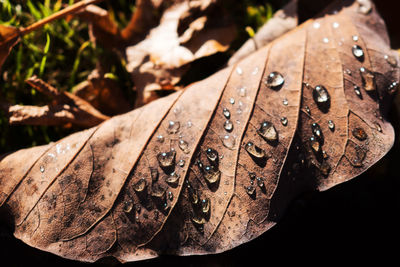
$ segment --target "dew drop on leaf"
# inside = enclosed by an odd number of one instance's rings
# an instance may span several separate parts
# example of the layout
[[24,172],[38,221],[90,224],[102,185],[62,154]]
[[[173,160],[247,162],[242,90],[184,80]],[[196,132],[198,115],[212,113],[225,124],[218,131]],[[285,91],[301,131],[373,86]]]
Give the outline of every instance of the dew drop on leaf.
[[223,145],[228,148],[234,148],[236,144],[236,138],[234,136],[230,135],[225,135],[223,138]]
[[224,124],[224,129],[229,132],[231,132],[233,129],[233,125],[232,121],[228,120],[226,120]]
[[256,190],[254,186],[250,185],[246,187],[245,188],[246,192],[249,196],[253,196],[254,195]]
[[357,0],[358,4],[359,5],[357,10],[359,14],[360,13],[366,15],[371,12],[372,8],[372,6],[370,0]]
[[178,184],[180,177],[180,175],[174,171],[175,172],[173,172],[167,176],[165,178],[165,182],[171,186],[176,186]]
[[266,156],[265,151],[259,147],[257,146],[252,142],[247,142],[247,144],[245,146],[245,150],[252,156],[256,158],[265,158]]
[[147,183],[145,179],[144,178],[140,178],[139,181],[138,181],[133,185],[133,189],[137,192],[143,192],[147,185]]
[[284,106],[287,106],[288,105],[288,101],[285,97],[285,100],[284,98],[282,102]]
[[356,85],[353,87],[355,93],[358,97],[362,98],[362,93],[361,95],[360,87]]
[[288,119],[285,117],[283,117],[280,119],[283,126],[287,126],[288,122]]
[[267,141],[272,142],[274,142],[278,140],[278,133],[272,123],[268,121],[263,121],[265,122],[262,122],[258,130],[257,131],[258,134]]
[[310,145],[312,149],[314,152],[315,153],[319,153],[321,148],[320,143],[313,135],[311,138],[310,136]]
[[226,119],[230,119],[231,114],[229,110],[230,109],[224,108],[223,110],[223,114]]
[[209,184],[214,184],[220,181],[221,172],[213,166],[206,166],[204,169],[204,177]]
[[356,35],[353,35],[352,38],[353,41],[357,42],[359,39],[360,38]]
[[185,165],[185,160],[182,159],[178,161],[178,166],[180,167],[184,167]]
[[180,128],[180,122],[176,121],[169,121],[167,131],[170,134],[174,134],[178,132]]
[[327,90],[324,86],[320,85],[317,85],[313,90],[313,97],[316,103],[318,104],[322,104],[326,103],[330,101],[330,96]]
[[215,149],[211,148],[207,148],[206,153],[206,155],[208,159],[211,163],[213,163],[217,162],[218,158],[218,153]]
[[132,210],[133,206],[133,202],[130,200],[126,201],[124,201],[123,207],[123,211],[126,213],[130,213]]
[[354,45],[352,48],[352,52],[353,54],[358,60],[363,61],[364,57],[364,53],[363,49],[359,46],[358,45]]
[[165,139],[163,135],[158,135],[157,137],[157,141],[161,143],[163,143]]
[[44,166],[40,166],[40,172],[43,173],[45,172],[45,167]]
[[159,173],[157,169],[158,168],[150,167],[150,175],[152,179],[153,183],[154,182],[158,181]]
[[329,120],[328,123],[328,128],[332,131],[336,130],[335,129],[335,125],[333,121],[331,120]]
[[166,168],[170,167],[174,165],[175,161],[176,152],[173,150],[172,150],[168,152],[163,152],[158,154],[157,157],[157,161],[158,159],[159,164],[162,168]]
[[319,124],[315,123],[311,124],[312,133],[315,134],[313,135],[319,138],[321,138],[322,134],[321,128],[320,128]]
[[203,199],[201,201],[201,205],[202,211],[204,214],[208,214],[210,210],[210,205],[211,207],[210,199],[208,198]]
[[187,142],[184,140],[180,139],[178,142],[178,147],[179,145],[180,150],[186,154],[190,153],[189,145],[188,142]]
[[269,88],[274,89],[280,89],[281,87],[284,83],[284,77],[278,72],[271,72],[268,76],[265,83]]

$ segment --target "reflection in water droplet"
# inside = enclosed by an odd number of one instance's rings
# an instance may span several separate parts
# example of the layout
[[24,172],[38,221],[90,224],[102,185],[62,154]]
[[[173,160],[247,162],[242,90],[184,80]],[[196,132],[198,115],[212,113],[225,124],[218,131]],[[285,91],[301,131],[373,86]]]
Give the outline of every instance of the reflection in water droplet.
[[328,123],[328,128],[332,131],[336,130],[335,129],[335,125],[333,121],[331,120],[329,120]]
[[230,98],[229,100],[230,104],[234,105],[233,104],[235,103],[235,99],[234,98]]
[[264,150],[257,146],[253,143],[252,142],[248,142],[245,146],[245,150],[252,156],[258,158],[264,158],[266,157],[265,152]]
[[184,140],[180,139],[178,143],[178,145],[181,151],[185,153],[186,154],[190,153],[189,145],[188,142],[187,142]]
[[359,46],[358,45],[354,45],[352,48],[352,52],[354,56],[358,59],[362,61],[364,57],[364,53],[363,49]]
[[288,101],[285,97],[285,100],[284,98],[282,102],[284,106],[287,106],[288,105]]
[[40,166],[40,172],[43,173],[45,172],[45,167],[44,166]]
[[182,159],[178,161],[178,166],[180,167],[184,167],[185,165],[185,160]]
[[316,137],[321,138],[322,134],[321,128],[320,128],[319,124],[315,123],[313,123],[312,125],[311,123],[312,132]]
[[231,132],[233,129],[233,124],[230,120],[226,120],[224,124],[224,129],[229,132]]
[[272,123],[268,121],[265,121],[261,123],[260,127],[257,131],[257,133],[267,141],[272,142],[274,142],[278,140],[278,133]]
[[230,119],[231,114],[229,110],[230,109],[224,108],[223,110],[223,114],[226,119]]
[[363,86],[366,91],[372,91],[376,89],[375,80],[375,76],[372,72],[367,69],[363,67],[360,68],[360,73],[362,78]]
[[230,135],[225,135],[223,139],[223,145],[228,148],[234,148],[236,144],[236,138],[234,136]]
[[143,192],[147,185],[147,183],[145,179],[144,178],[140,178],[142,179],[138,179],[140,180],[138,181],[133,185],[133,189],[137,192]]
[[397,60],[394,56],[390,55],[384,55],[384,59],[386,60],[388,64],[395,68],[396,66],[397,68],[398,64]]
[[360,38],[356,35],[353,35],[352,38],[353,41],[357,42],[359,39]]
[[330,96],[327,90],[324,86],[320,85],[317,85],[313,90],[313,98],[319,107],[321,107],[321,105],[324,105],[330,102]]
[[206,199],[202,199],[201,202],[201,207],[202,211],[204,214],[208,214],[210,210],[211,203],[209,198],[204,198]]
[[206,155],[209,161],[213,163],[215,163],[218,159],[218,152],[215,150],[211,148],[208,148],[206,151]]
[[352,132],[353,136],[359,140],[362,141],[366,140],[368,137],[368,136],[364,129],[360,127],[358,127],[352,130]]
[[357,96],[361,98],[362,98],[362,93],[361,95],[360,87],[356,85],[352,88],[354,88],[354,91]]
[[324,37],[323,40],[324,43],[329,43],[329,39],[326,37]]
[[124,201],[123,207],[123,211],[126,213],[130,213],[132,210],[133,206],[133,202],[130,200],[126,201]]
[[268,76],[265,83],[269,88],[274,89],[280,89],[280,88],[284,83],[284,79],[282,75],[278,72],[271,72]]
[[157,141],[161,143],[163,143],[165,139],[163,135],[158,135],[157,137]]
[[166,168],[170,167],[174,165],[175,161],[176,152],[173,150],[172,150],[168,152],[163,152],[158,154],[157,157],[157,161],[158,159],[159,164],[162,168]]
[[371,9],[372,9],[372,5],[370,0],[357,0],[357,1],[359,5],[358,9],[356,10],[360,13],[365,15],[369,13],[370,13]]
[[286,117],[282,117],[281,120],[281,122],[283,126],[287,126],[288,122],[288,119]]
[[207,181],[210,184],[214,184],[220,181],[221,172],[213,166],[207,166],[203,169],[204,171],[204,177]]
[[180,122],[176,121],[169,121],[168,128],[167,127],[167,132],[170,134],[174,134],[178,132],[180,127]]
[[337,22],[333,22],[332,25],[333,28],[336,29],[341,25]]

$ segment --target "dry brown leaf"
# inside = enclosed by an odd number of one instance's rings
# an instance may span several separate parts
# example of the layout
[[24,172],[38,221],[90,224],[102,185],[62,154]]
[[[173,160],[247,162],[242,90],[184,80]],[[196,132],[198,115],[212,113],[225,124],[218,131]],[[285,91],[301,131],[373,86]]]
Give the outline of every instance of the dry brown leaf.
[[17,28],[9,26],[0,25],[0,70],[11,50],[18,42],[19,40],[19,31]]
[[87,128],[95,126],[110,118],[97,110],[93,106],[83,99],[68,92],[60,92],[55,88],[34,76],[28,79],[27,83],[42,93],[51,97],[54,101],[50,104],[42,107],[23,105],[7,105],[3,102],[1,107],[6,113],[10,124],[47,125],[63,125],[71,123],[78,126]]
[[187,88],[124,115],[115,117],[94,128],[74,134],[53,144],[19,151],[6,156],[0,161],[0,204],[10,215],[15,226],[15,236],[30,245],[70,259],[93,261],[111,255],[122,261],[133,261],[151,258],[164,253],[183,255],[215,253],[227,250],[255,238],[276,224],[290,201],[301,193],[310,190],[324,190],[355,177],[364,172],[387,153],[394,141],[393,128],[385,117],[399,79],[398,54],[390,50],[384,23],[375,11],[374,5],[366,9],[365,2],[339,1],[324,16],[307,22],[233,66]]

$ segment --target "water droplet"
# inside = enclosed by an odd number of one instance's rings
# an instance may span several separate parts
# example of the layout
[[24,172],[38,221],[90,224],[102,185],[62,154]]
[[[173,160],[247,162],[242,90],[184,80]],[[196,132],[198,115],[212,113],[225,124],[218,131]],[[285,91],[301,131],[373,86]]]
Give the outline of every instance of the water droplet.
[[223,145],[228,148],[234,148],[236,144],[236,138],[234,136],[230,135],[225,135],[223,139]]
[[329,39],[326,37],[324,37],[323,40],[324,43],[329,43]]
[[175,164],[175,160],[176,152],[173,150],[172,150],[168,152],[164,152],[160,153],[157,155],[157,159],[159,163],[160,167],[164,168],[168,168],[174,165]]
[[311,115],[311,111],[309,107],[307,106],[305,106],[305,110],[308,115]]
[[209,148],[207,148],[206,153],[206,155],[208,159],[211,163],[213,163],[217,162],[218,158],[218,153],[215,149]]
[[321,148],[320,143],[313,135],[310,139],[310,145],[312,149],[314,152],[315,153],[319,153]]
[[367,69],[363,67],[360,68],[360,73],[362,78],[363,86],[364,87],[366,91],[371,91],[375,90],[376,87],[375,82],[375,76],[372,72]]
[[333,28],[336,29],[341,25],[337,22],[333,22],[332,25]]
[[171,202],[173,199],[173,194],[170,190],[167,195],[168,195],[168,198]]
[[167,127],[167,132],[170,134],[174,134],[178,132],[180,127],[180,122],[176,121],[169,121],[168,128]]
[[186,126],[187,124],[187,128],[191,128],[193,125],[194,124],[190,121],[187,121]]
[[220,181],[221,172],[213,166],[207,166],[203,169],[204,171],[204,177],[207,181],[210,184],[214,184]]
[[226,119],[230,119],[231,114],[229,110],[230,109],[224,108],[223,110],[223,114]]
[[375,128],[378,132],[382,132],[382,128],[380,124],[376,122],[374,124]]
[[384,58],[387,62],[389,64],[393,67],[395,67],[393,68],[397,67],[398,63],[396,58],[394,56],[390,55],[384,55]]
[[255,67],[251,74],[254,75],[256,75],[258,73],[259,69],[258,67]]
[[311,124],[312,133],[317,137],[320,138],[322,137],[322,132],[320,126],[318,125],[320,124],[315,123]]
[[199,199],[198,194],[196,189],[192,187],[193,186],[189,183],[187,186],[188,191],[189,195],[190,202],[195,205],[197,204]]
[[185,160],[181,159],[180,161],[179,159],[178,166],[180,167],[184,167],[185,165]]
[[352,130],[352,132],[353,136],[359,140],[362,141],[366,140],[368,137],[368,136],[364,129],[360,127],[358,127]]
[[243,72],[242,68],[238,67],[237,66],[236,71],[238,75],[242,75],[243,73]]
[[249,196],[253,196],[255,194],[256,190],[254,186],[250,185],[250,186],[245,187],[246,192]]
[[174,171],[170,175],[166,176],[165,177],[165,182],[171,186],[176,186],[178,184],[180,177],[180,175]]
[[287,106],[288,105],[288,101],[285,97],[285,100],[284,98],[282,102],[284,106]]
[[318,22],[314,22],[313,24],[313,28],[318,29],[320,28],[320,23]]
[[352,74],[351,70],[349,69],[347,69],[343,72],[346,74],[351,76]]
[[130,213],[132,210],[133,206],[133,202],[130,200],[126,201],[124,201],[123,207],[123,211],[126,213]]
[[175,115],[179,115],[182,111],[182,107],[175,107],[173,110],[173,111]]
[[247,142],[247,144],[245,146],[245,150],[252,156],[256,158],[265,158],[266,156],[265,151],[251,142]]
[[40,172],[43,173],[45,172],[45,167],[44,166],[40,166]]
[[286,117],[282,117],[281,120],[281,122],[283,126],[287,126],[288,122],[288,119]]
[[336,130],[335,129],[335,125],[333,121],[331,120],[329,120],[328,123],[328,128],[332,131]]
[[280,89],[281,87],[284,83],[284,79],[282,75],[278,72],[271,72],[268,76],[265,83],[269,88],[274,89]]
[[157,169],[158,168],[150,167],[150,175],[152,179],[153,183],[154,182],[158,181],[159,173]]
[[365,60],[364,59],[364,53],[363,49],[359,46],[358,45],[354,45],[352,48],[352,52],[355,57],[361,61]]
[[396,82],[393,82],[389,85],[388,90],[388,92],[392,94],[393,93],[397,91],[399,86],[399,82],[395,81]]
[[231,132],[233,129],[233,124],[230,120],[226,120],[224,124],[224,129],[229,132]]
[[330,96],[327,90],[324,86],[320,85],[317,85],[313,90],[313,98],[319,108],[325,108],[325,104],[326,105],[330,103]]
[[261,177],[257,177],[256,180],[257,180],[257,184],[260,188],[264,188],[265,184],[264,186],[264,182],[262,178]]
[[234,105],[233,104],[235,103],[235,99],[234,98],[230,98],[229,100],[230,104]]
[[323,150],[322,153],[323,159],[325,159],[325,160],[329,158],[329,156],[325,150]]
[[188,142],[187,142],[184,140],[180,139],[178,142],[178,147],[179,145],[180,150],[186,154],[190,153],[189,145]]
[[358,97],[362,98],[362,93],[361,95],[360,87],[356,85],[353,87],[355,93]]
[[161,200],[165,199],[166,191],[165,189],[160,186],[157,185],[152,187],[152,191],[151,196],[158,199],[159,200]]
[[133,189],[137,192],[143,192],[147,185],[147,181],[143,178],[141,178],[133,185]]
[[267,141],[272,142],[274,142],[278,140],[278,133],[272,123],[268,121],[265,121],[261,123],[260,127],[257,131],[258,134]]
[[353,41],[357,42],[359,39],[360,38],[356,35],[353,35],[352,38]]
[[162,143],[166,140],[165,139],[163,135],[158,135],[157,137],[157,141],[161,143]]
[[204,198],[206,199],[202,199],[201,202],[201,207],[202,211],[204,214],[208,214],[210,210],[211,203],[209,198]]
[[255,180],[256,178],[256,173],[252,172],[249,172],[249,177],[251,180]]
[[369,0],[357,0],[357,1],[359,5],[358,9],[357,11],[362,14],[366,15],[367,14],[371,11],[372,7],[371,1]]

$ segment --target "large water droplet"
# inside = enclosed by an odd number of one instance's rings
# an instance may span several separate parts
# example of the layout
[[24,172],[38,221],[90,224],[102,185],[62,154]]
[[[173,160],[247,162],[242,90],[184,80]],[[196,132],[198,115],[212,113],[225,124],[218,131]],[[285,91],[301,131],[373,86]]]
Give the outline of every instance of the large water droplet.
[[284,83],[284,79],[282,75],[278,72],[271,72],[268,76],[265,83],[269,88],[274,89],[280,89],[281,87]]
[[180,139],[178,142],[178,147],[179,145],[180,150],[186,154],[190,153],[189,145],[188,142],[187,142],[184,140]]
[[366,91],[372,91],[376,89],[375,78],[375,77],[374,73],[363,67],[361,67],[360,70],[360,72],[362,79],[363,86]]
[[168,128],[167,127],[167,132],[170,134],[174,134],[178,132],[180,128],[180,122],[176,121],[169,121]]
[[168,152],[164,152],[160,153],[157,155],[157,159],[159,163],[160,167],[164,168],[168,168],[174,165],[175,164],[175,160],[176,152],[173,150],[172,150]]
[[165,181],[168,185],[173,186],[177,186],[178,182],[179,182],[180,176],[178,173],[174,172],[171,173],[171,174],[165,177]]
[[147,185],[147,181],[143,178],[139,179],[133,186],[133,189],[137,192],[143,192]]
[[278,133],[272,123],[268,121],[265,121],[261,123],[260,127],[257,131],[258,134],[267,141],[270,142],[276,142],[278,139]]
[[231,132],[233,129],[233,125],[232,121],[228,120],[226,120],[224,124],[224,129],[229,132]]
[[366,140],[368,137],[368,136],[364,129],[360,127],[358,127],[352,130],[352,132],[353,136],[359,140],[362,141]]
[[204,177],[207,181],[210,184],[214,184],[220,181],[221,172],[213,166],[207,166],[203,169],[204,171]]
[[224,108],[223,110],[223,114],[226,119],[230,119],[231,114],[229,110],[230,109]]
[[317,104],[321,104],[326,103],[330,101],[330,96],[327,90],[324,86],[320,85],[317,85],[313,90],[313,97],[315,101]]
[[161,200],[165,199],[166,191],[165,189],[160,186],[156,185],[152,187],[152,189],[151,196],[159,200]]
[[236,138],[234,136],[230,135],[225,135],[223,138],[223,145],[228,148],[234,148],[236,144]]
[[248,142],[245,146],[245,150],[252,156],[256,158],[265,158],[266,156],[265,151],[259,147],[257,146],[252,142]]
[[281,122],[283,126],[287,126],[288,124],[288,119],[286,117],[282,117],[281,120]]
[[359,46],[358,45],[354,45],[352,48],[352,52],[353,54],[358,60],[363,61],[364,59],[364,53],[363,49]]

